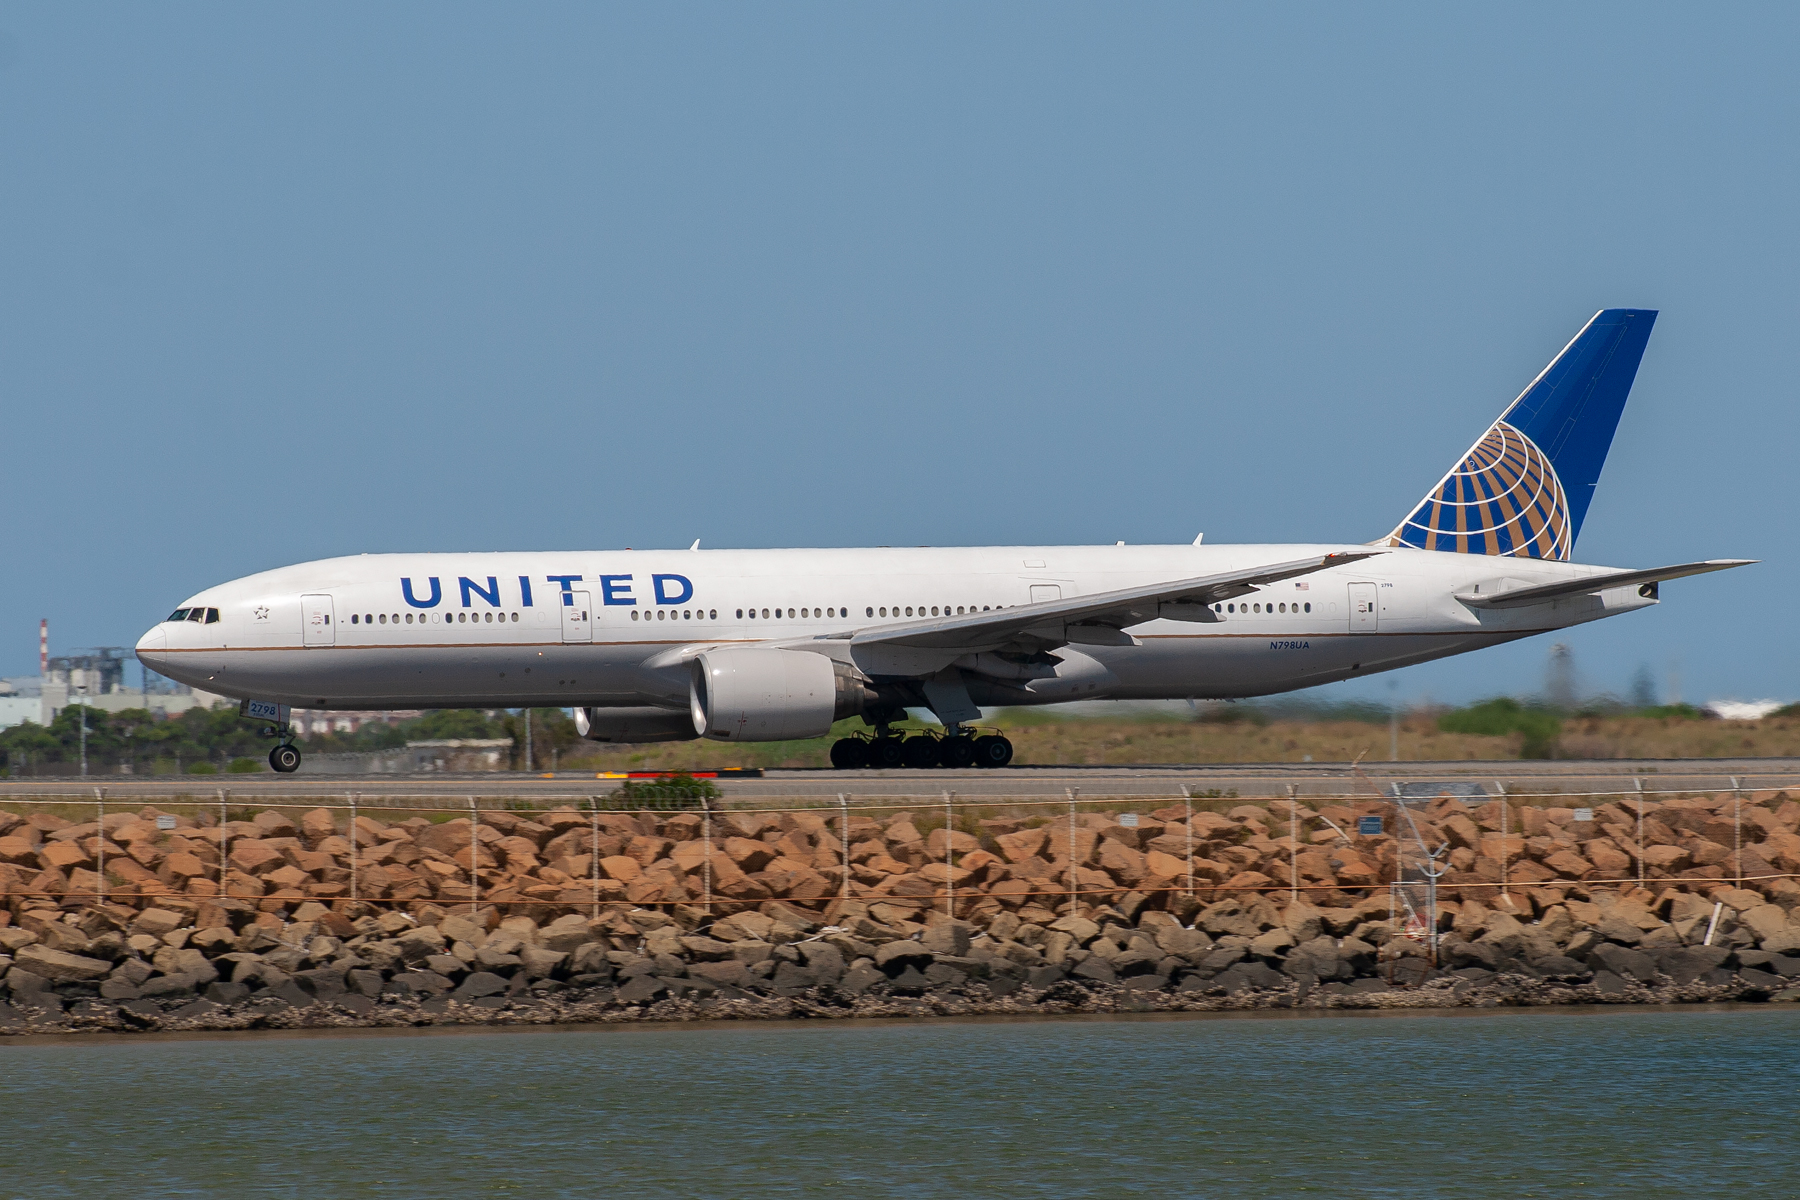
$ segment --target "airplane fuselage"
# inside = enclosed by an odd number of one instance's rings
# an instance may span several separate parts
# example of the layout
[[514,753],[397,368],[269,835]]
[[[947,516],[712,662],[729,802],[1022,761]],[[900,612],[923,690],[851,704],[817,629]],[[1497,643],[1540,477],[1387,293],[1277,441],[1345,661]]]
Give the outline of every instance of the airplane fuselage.
[[[138,652],[154,670],[206,691],[309,708],[564,707],[687,709],[692,656],[708,648],[751,644],[813,650],[853,664],[873,680],[910,673],[889,649],[851,645],[849,636],[949,614],[1005,609],[1316,555],[1368,552],[1368,547],[1324,544],[648,551],[366,555],[316,561],[253,575],[201,591],[181,608],[217,611],[217,619],[165,621],[145,635]],[[1103,645],[1075,641],[1052,652],[1053,665],[1024,668],[997,655],[969,655],[958,661],[973,701],[984,706],[1104,699],[1236,698],[1283,692],[1440,658],[1654,604],[1654,594],[1627,587],[1498,611],[1470,607],[1455,594],[1567,581],[1604,570],[1565,562],[1400,549],[1277,583],[1217,606],[1211,620],[1149,619]]]

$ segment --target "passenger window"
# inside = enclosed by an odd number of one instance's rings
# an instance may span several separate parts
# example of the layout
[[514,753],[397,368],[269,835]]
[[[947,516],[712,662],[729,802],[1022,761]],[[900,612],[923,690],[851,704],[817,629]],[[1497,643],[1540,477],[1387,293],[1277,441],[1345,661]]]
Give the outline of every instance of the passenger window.
[[1304,605],[1305,612],[1310,613],[1311,609],[1310,601]]
[[414,623],[414,615],[409,612],[406,616],[406,623]]
[[716,610],[708,610],[708,620],[717,620],[718,615]]
[[356,614],[352,614],[352,624],[355,625],[359,623],[359,616]]

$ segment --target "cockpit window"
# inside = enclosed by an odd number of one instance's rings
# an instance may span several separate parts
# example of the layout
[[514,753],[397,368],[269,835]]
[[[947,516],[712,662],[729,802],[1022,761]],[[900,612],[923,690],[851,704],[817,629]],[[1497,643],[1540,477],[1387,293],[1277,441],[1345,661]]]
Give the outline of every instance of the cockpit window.
[[187,618],[189,610],[185,608],[180,608],[171,613],[167,620],[171,622],[183,621]]
[[209,624],[220,622],[220,611],[216,608],[207,608],[205,611],[205,618],[204,623]]
[[204,620],[206,611],[204,608],[197,607],[189,610],[187,620],[191,622],[201,622]]

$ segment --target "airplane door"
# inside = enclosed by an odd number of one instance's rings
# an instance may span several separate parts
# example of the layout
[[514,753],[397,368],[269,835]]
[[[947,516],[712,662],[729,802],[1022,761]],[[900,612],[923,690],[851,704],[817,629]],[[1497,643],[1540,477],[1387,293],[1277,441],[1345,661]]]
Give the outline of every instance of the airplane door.
[[1378,630],[1378,605],[1377,586],[1372,583],[1352,583],[1348,585],[1350,614],[1349,627],[1351,633],[1374,632]]
[[590,605],[590,592],[573,592],[563,594],[564,603],[561,607],[561,619],[562,639],[564,643],[587,643],[592,641],[592,617]]
[[335,644],[334,609],[332,596],[315,594],[302,596],[303,624],[303,643],[307,646],[331,646]]
[[1051,584],[1032,584],[1030,588],[1030,602],[1035,603],[1059,600],[1061,596],[1061,589],[1059,585]]

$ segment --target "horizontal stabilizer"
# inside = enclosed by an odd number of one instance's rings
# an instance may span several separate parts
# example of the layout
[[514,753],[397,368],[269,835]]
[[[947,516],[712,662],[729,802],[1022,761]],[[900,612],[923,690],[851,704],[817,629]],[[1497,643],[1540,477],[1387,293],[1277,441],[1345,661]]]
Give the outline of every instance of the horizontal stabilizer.
[[1550,584],[1511,589],[1487,594],[1476,592],[1456,593],[1456,599],[1471,607],[1493,609],[1516,608],[1581,595],[1588,595],[1615,588],[1646,584],[1749,565],[1758,560],[1708,560],[1638,571],[1613,571]]

